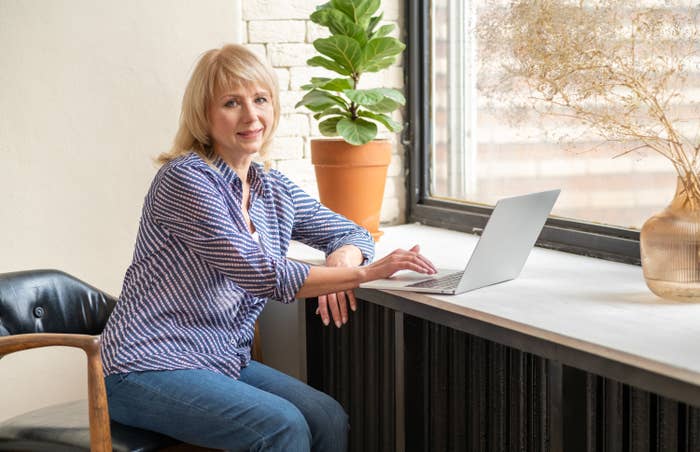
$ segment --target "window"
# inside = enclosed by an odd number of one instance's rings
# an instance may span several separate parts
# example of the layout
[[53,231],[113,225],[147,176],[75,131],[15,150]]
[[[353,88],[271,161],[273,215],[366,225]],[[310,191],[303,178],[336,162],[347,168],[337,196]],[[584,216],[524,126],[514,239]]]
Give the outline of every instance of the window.
[[625,149],[580,130],[576,121],[535,114],[522,108],[528,97],[516,86],[508,96],[512,103],[502,102],[503,97],[491,96],[500,61],[478,61],[483,57],[476,45],[475,30],[476,21],[497,3],[483,0],[422,0],[407,1],[409,104],[412,125],[407,138],[411,148],[411,167],[409,220],[467,231],[483,227],[493,205],[501,197],[561,187],[562,193],[541,237],[543,245],[589,255],[630,262],[639,262],[638,231],[646,218],[663,209],[674,195],[676,175],[670,162],[653,152],[636,151],[633,155],[612,158]]

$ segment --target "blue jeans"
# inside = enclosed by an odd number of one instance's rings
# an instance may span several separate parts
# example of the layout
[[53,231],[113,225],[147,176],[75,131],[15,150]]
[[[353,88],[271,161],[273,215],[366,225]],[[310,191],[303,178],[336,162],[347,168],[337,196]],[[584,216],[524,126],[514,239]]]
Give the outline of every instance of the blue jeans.
[[111,419],[124,424],[158,432],[188,443],[204,447],[237,451],[241,450],[270,451],[343,451],[347,450],[348,417],[339,403],[329,396],[289,376],[252,360],[241,372],[239,380],[208,370],[147,371],[111,375],[105,378]]

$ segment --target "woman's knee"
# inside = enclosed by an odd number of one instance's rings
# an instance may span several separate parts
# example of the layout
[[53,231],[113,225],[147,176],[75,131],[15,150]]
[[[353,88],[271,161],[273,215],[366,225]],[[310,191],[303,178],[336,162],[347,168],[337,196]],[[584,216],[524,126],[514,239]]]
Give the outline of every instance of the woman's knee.
[[314,419],[308,420],[312,425],[312,440],[313,450],[326,451],[326,450],[341,451],[345,450],[347,445],[347,439],[349,428],[349,417],[341,405],[334,399],[326,394],[322,393],[322,395],[316,400],[318,409],[314,413]]
[[273,450],[306,451],[310,450],[311,440],[311,432],[308,423],[303,415],[296,406],[286,401],[279,404],[273,417],[276,428],[262,440],[267,446]]
[[349,423],[349,418],[343,407],[332,397],[328,396],[327,399],[328,399],[324,405],[324,409],[327,413],[328,421],[331,426],[332,430],[340,434],[347,434]]

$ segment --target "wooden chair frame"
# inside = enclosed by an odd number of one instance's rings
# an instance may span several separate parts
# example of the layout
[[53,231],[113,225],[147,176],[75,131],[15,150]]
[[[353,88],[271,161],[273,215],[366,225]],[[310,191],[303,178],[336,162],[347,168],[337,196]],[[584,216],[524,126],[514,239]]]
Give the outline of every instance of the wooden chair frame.
[[[81,348],[87,354],[88,388],[88,406],[91,452],[112,452],[112,447],[109,412],[100,353],[100,343],[101,337],[83,334],[35,333],[6,336],[0,336],[0,356],[24,350],[53,346],[64,346]],[[251,351],[252,358],[262,363],[262,351],[259,328],[256,321],[254,328],[254,339]]]
[[87,354],[88,380],[88,398],[90,442],[92,452],[112,452],[112,446],[109,414],[100,351],[100,336],[95,336],[80,334],[36,333],[0,336],[0,356],[11,353],[29,349],[53,346],[64,346],[80,348]]

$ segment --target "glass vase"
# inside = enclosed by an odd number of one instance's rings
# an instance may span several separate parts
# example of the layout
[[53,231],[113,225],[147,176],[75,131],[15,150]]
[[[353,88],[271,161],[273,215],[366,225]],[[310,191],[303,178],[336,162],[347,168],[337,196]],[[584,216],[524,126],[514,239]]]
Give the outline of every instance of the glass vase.
[[640,247],[642,267],[646,284],[653,293],[665,299],[696,302],[700,300],[700,186],[697,174],[678,177],[675,196],[668,207],[645,222],[640,232]]

